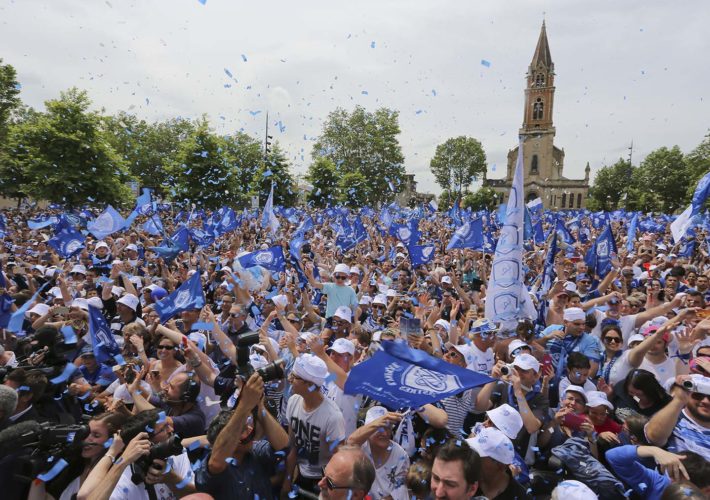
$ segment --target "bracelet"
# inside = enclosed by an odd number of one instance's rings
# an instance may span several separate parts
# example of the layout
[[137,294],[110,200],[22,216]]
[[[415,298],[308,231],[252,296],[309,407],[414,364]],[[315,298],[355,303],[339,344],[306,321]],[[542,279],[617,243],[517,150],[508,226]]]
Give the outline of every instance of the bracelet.
[[191,367],[196,368],[200,366],[201,366],[202,362],[199,358],[196,363],[194,360],[190,360],[189,363]]
[[106,452],[102,458],[108,458],[111,460],[112,464],[115,463],[116,459],[116,457],[107,452],[107,454]]

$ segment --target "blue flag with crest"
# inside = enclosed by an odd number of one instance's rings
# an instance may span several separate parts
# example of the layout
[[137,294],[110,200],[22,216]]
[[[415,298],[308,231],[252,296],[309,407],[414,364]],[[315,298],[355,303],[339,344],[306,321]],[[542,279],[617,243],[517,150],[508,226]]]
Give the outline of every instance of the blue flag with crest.
[[429,263],[433,261],[435,257],[435,245],[430,244],[428,245],[412,245],[408,247],[409,257],[413,268],[416,268]]
[[60,256],[64,259],[68,259],[84,249],[85,236],[80,232],[68,225],[66,225],[60,230],[55,232],[55,233],[47,242],[48,245],[55,249]]
[[120,348],[115,339],[106,320],[101,312],[98,308],[89,305],[89,332],[95,357],[98,363],[102,363],[113,362],[113,357],[120,353]]
[[154,215],[147,219],[142,226],[142,230],[146,232],[151,235],[155,236],[163,234],[164,228],[161,220],[158,215]]
[[594,252],[593,267],[598,275],[603,278],[611,271],[613,266],[611,262],[612,256],[617,253],[617,248],[615,240],[612,233],[610,224],[607,224],[604,230],[600,233],[592,247]]
[[467,222],[457,229],[446,248],[447,251],[456,248],[465,248],[482,249],[484,244],[483,237],[483,231],[482,218],[478,218]]
[[242,256],[238,258],[239,262],[245,269],[250,267],[261,266],[273,272],[284,272],[286,264],[282,248],[281,246],[274,246],[267,249],[256,251]]
[[101,239],[125,228],[125,221],[121,215],[110,205],[96,218],[87,224],[87,228],[97,239]]
[[369,396],[393,410],[403,408],[417,408],[460,393],[470,388],[482,386],[494,380],[486,375],[452,364],[432,356],[421,350],[409,348],[405,342],[383,341],[381,350],[368,360],[355,366],[350,372],[344,387],[345,394],[359,394]]
[[406,246],[418,244],[420,235],[418,227],[419,225],[419,219],[412,219],[406,224],[400,224],[394,223],[390,226],[389,233],[400,240]]
[[175,291],[155,304],[155,311],[159,314],[160,320],[163,323],[172,317],[184,311],[200,309],[204,306],[206,302],[204,292],[202,286],[199,269]]

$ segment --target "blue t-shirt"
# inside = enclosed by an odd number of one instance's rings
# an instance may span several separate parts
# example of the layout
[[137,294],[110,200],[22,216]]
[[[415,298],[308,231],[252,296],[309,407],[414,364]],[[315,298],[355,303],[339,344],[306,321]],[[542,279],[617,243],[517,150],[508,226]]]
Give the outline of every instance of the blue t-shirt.
[[661,474],[655,470],[646,467],[641,463],[637,453],[637,447],[633,445],[624,445],[612,449],[606,452],[605,456],[612,470],[626,485],[630,487],[643,498],[649,500],[653,500],[660,499],[664,490],[671,484],[669,477]]
[[602,358],[602,348],[597,338],[584,332],[581,336],[576,337],[568,335],[561,339],[554,339],[548,342],[547,347],[552,359],[557,373],[564,373],[567,355],[572,352],[579,352],[585,355],[592,361],[599,363]]
[[354,290],[349,286],[342,285],[337,285],[334,283],[323,283],[323,292],[327,297],[326,319],[332,317],[338,307],[345,306],[349,308],[353,311],[357,308],[358,304],[357,296]]

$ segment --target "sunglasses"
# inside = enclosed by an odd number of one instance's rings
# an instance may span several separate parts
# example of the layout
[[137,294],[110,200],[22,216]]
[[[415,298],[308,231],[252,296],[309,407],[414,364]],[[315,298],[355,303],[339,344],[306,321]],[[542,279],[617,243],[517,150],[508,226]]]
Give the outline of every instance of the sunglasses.
[[326,489],[331,490],[349,490],[353,488],[350,486],[336,486],[333,481],[332,479],[327,476],[323,476],[326,482]]
[[232,318],[238,318],[242,315],[239,313],[231,313],[230,316]]
[[385,306],[383,305],[373,305],[372,308],[378,310],[384,310],[385,308]]
[[174,350],[175,348],[175,346],[169,345],[159,345],[157,348],[157,350]]
[[333,276],[335,277],[334,278],[338,280],[344,280],[349,276],[341,274],[337,274]]
[[690,394],[692,399],[697,401],[701,401],[705,398],[707,398],[710,402],[710,395],[704,394],[702,393],[694,392]]
[[621,343],[621,339],[616,337],[608,337],[608,336],[604,338],[604,342],[607,344],[616,343]]

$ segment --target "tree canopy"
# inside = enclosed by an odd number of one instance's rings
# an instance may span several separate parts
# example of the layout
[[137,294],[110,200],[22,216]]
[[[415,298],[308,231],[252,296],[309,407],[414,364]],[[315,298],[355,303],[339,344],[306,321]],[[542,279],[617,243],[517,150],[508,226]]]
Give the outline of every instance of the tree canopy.
[[459,195],[486,172],[486,155],[480,142],[475,138],[463,136],[448,139],[437,147],[435,153],[430,163],[431,170],[438,184],[444,189]]

